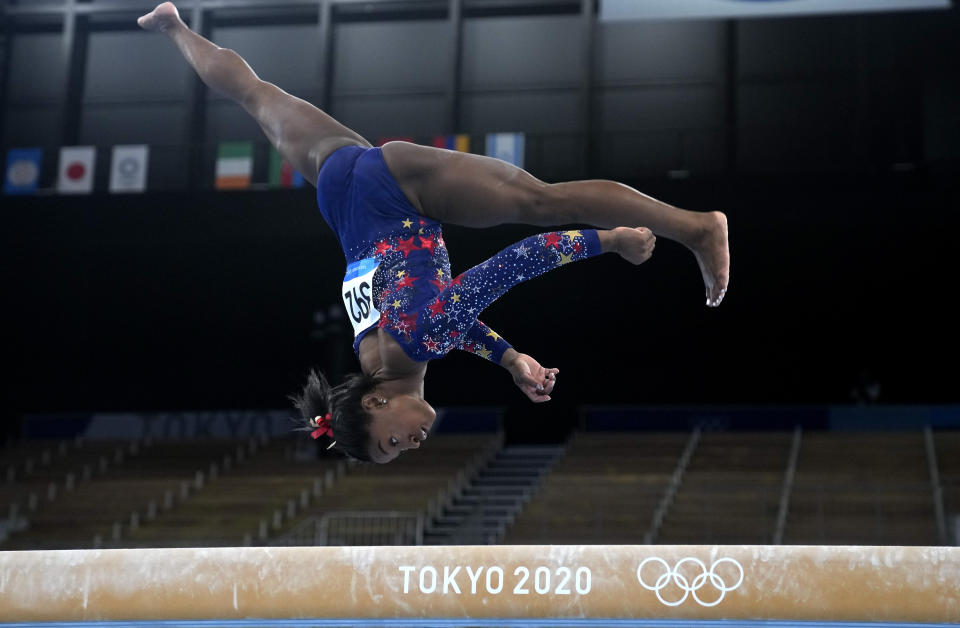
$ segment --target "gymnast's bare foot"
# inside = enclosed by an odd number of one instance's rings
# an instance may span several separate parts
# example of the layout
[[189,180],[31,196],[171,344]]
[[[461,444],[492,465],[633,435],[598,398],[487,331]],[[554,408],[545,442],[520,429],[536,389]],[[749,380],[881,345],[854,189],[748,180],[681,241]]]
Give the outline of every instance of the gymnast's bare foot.
[[704,227],[700,236],[690,247],[695,256],[702,273],[706,292],[706,305],[713,307],[718,306],[726,293],[729,281],[730,265],[727,219],[722,212],[710,212],[703,215],[704,219]]
[[137,21],[139,26],[148,31],[163,32],[180,20],[177,9],[172,2],[163,2],[157,6],[154,10],[147,14],[140,17]]
[[652,255],[656,239],[654,235],[649,229],[642,227],[633,228],[623,227],[618,227],[610,231],[614,239],[612,249],[627,261],[638,265],[648,260]]

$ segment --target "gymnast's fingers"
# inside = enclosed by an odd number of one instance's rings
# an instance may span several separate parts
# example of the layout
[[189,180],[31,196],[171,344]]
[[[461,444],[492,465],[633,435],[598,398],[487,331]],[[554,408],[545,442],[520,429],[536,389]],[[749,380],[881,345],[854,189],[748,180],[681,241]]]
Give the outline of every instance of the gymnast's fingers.
[[538,390],[542,388],[541,383],[543,381],[542,378],[539,379],[533,375],[526,374],[521,376],[521,380],[520,384],[525,388],[528,388],[534,390]]
[[551,400],[551,398],[548,393],[539,387],[533,386],[525,386],[521,389],[529,399],[535,403],[540,403]]

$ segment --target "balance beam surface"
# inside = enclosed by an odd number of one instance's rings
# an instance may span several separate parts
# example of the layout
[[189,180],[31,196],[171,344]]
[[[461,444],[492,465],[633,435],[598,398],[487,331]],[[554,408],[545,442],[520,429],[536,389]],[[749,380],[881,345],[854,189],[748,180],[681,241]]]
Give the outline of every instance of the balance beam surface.
[[784,546],[582,546],[268,547],[87,550],[0,552],[0,622],[148,621],[357,618],[390,620],[443,619],[561,619],[701,620],[936,623],[960,623],[960,548],[936,547]]

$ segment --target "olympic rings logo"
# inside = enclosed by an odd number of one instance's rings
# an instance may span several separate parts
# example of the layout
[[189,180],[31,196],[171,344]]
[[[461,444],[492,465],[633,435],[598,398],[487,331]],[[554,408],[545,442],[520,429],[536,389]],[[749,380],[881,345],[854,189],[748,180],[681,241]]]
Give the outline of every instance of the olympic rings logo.
[[[718,605],[724,598],[727,592],[737,589],[742,583],[744,579],[744,571],[742,565],[733,558],[720,558],[714,561],[708,570],[703,562],[696,558],[688,557],[680,559],[672,569],[664,559],[657,557],[649,557],[642,561],[638,567],[636,572],[639,583],[646,589],[654,592],[661,603],[671,607],[681,605],[690,595],[700,606],[709,607]],[[739,572],[739,576],[735,583],[728,586],[723,578],[715,572],[715,568],[724,563],[728,563],[734,566]],[[663,566],[664,573],[658,577],[652,585],[645,581],[642,573],[645,565],[651,562],[658,563]],[[662,596],[661,592],[670,585],[671,580],[683,593],[679,600],[669,601]],[[704,601],[698,596],[698,592],[708,584],[719,592],[719,597],[713,601]],[[681,573],[681,567],[686,563],[695,564],[701,572],[690,580]]]

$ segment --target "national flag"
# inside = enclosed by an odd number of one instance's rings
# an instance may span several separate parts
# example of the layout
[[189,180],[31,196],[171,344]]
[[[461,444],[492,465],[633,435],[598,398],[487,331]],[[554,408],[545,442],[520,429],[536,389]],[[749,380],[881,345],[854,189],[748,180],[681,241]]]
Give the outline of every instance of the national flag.
[[61,147],[57,188],[60,193],[67,194],[88,194],[92,192],[94,179],[95,153],[95,146],[73,146],[71,147]]
[[451,134],[435,136],[433,140],[433,147],[441,148],[463,152],[470,152],[470,136],[466,134]]
[[390,136],[386,137],[382,137],[378,139],[376,146],[382,146],[386,143],[393,141],[403,141],[407,142],[414,143],[413,138],[406,136]]
[[42,148],[22,148],[20,149],[12,149],[8,150],[3,189],[4,194],[15,195],[34,194],[39,182],[42,157]]
[[115,145],[112,149],[112,161],[109,188],[110,192],[143,192],[146,187],[148,159],[149,150],[147,145]]
[[237,141],[239,142],[223,142],[219,144],[215,175],[215,189],[243,189],[250,186],[253,167],[253,142]]
[[275,148],[271,147],[270,153],[269,176],[268,182],[271,187],[283,187],[287,188],[294,187],[298,188],[304,186],[304,178],[299,172],[295,170],[289,162],[281,156]]
[[486,136],[486,155],[508,162],[518,167],[523,168],[524,160],[524,147],[525,145],[523,133],[488,133]]

